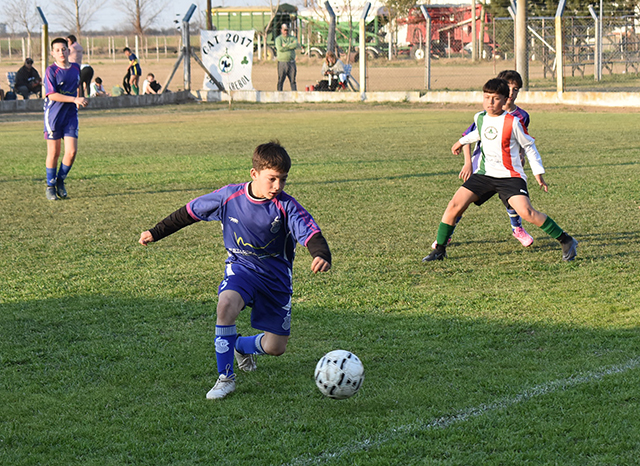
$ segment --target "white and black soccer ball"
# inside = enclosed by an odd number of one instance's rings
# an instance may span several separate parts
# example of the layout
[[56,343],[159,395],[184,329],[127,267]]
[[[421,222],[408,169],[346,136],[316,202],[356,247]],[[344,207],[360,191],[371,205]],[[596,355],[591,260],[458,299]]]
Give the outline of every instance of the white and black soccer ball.
[[364,377],[364,368],[362,363],[356,355],[348,351],[342,350],[334,350],[323,356],[316,365],[315,374],[315,378],[316,384],[321,392],[328,397],[336,399],[345,399],[350,397],[357,393],[363,383]]

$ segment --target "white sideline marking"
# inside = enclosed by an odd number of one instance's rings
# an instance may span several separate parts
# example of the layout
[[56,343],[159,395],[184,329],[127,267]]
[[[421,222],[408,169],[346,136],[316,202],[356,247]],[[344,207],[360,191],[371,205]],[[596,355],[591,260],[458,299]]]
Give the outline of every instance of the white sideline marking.
[[612,366],[580,375],[576,375],[535,386],[519,394],[509,397],[505,397],[489,404],[484,404],[462,410],[454,414],[440,417],[427,422],[418,422],[401,426],[379,434],[372,438],[358,441],[340,448],[333,452],[326,452],[314,457],[308,456],[295,458],[287,465],[294,466],[321,464],[341,457],[346,454],[358,452],[379,446],[397,438],[422,431],[438,428],[446,428],[456,423],[463,422],[473,418],[481,416],[491,411],[503,409],[534,398],[558,391],[563,391],[579,385],[599,380],[610,375],[622,373],[640,367],[640,358],[634,358],[622,364]]

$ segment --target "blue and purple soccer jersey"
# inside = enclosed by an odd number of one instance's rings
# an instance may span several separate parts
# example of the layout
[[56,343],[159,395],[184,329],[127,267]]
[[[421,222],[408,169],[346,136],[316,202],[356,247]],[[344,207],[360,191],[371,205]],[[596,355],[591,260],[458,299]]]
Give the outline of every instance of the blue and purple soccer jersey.
[[[530,117],[528,113],[519,107],[516,106],[515,110],[509,113],[516,117],[520,119],[522,125],[524,130],[528,135],[528,128],[530,121]],[[477,170],[481,154],[481,144],[479,141],[475,146],[471,157],[472,163],[472,171],[474,174]],[[476,129],[476,125],[474,121],[463,133],[462,136],[466,136],[467,135]]]
[[310,238],[321,231],[310,214],[291,196],[282,191],[276,198],[268,200],[252,198],[248,191],[248,183],[226,186],[209,194],[196,198],[187,204],[187,211],[194,219],[206,221],[218,221],[222,223],[224,245],[228,253],[227,264],[238,264],[259,275],[259,280],[268,282],[271,290],[280,293],[292,294],[292,269],[297,242],[306,246]]
[[78,111],[75,103],[60,102],[49,100],[48,95],[55,93],[76,97],[80,79],[80,66],[75,63],[70,63],[68,68],[63,68],[54,63],[47,68],[44,81],[45,91],[44,114],[44,133],[45,139],[57,140],[66,137],[78,137]]

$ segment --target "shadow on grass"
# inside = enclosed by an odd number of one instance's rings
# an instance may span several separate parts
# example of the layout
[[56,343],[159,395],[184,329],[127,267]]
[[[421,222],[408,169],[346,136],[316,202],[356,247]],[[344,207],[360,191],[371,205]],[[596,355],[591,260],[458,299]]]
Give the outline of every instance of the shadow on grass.
[[[293,335],[286,354],[278,358],[260,357],[258,372],[238,375],[238,391],[222,402],[207,402],[203,396],[217,377],[213,353],[213,303],[96,295],[4,304],[0,320],[1,389],[3,396],[1,438],[7,464],[73,464],[99,462],[107,464],[166,464],[223,461],[227,464],[280,464],[302,455],[323,452],[326,447],[372,437],[419,419],[426,420],[508,396],[513,396],[530,387],[625,361],[637,354],[640,338],[637,328],[604,329],[534,322],[458,317],[453,309],[442,310],[443,302],[397,314],[359,309],[329,309],[299,304],[294,308]],[[351,350],[365,362],[366,378],[363,389],[354,399],[341,403],[323,398],[314,387],[312,376],[316,361],[327,351],[339,348]],[[252,334],[245,311],[237,324],[241,333]],[[466,311],[487,304],[470,299],[465,305]],[[549,451],[549,461],[557,452]]]

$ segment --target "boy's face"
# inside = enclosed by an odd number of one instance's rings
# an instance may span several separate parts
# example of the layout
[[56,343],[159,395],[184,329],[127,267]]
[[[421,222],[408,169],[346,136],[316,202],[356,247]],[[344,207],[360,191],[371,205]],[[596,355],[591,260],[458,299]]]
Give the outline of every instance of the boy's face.
[[127,57],[129,57],[131,54],[131,52],[127,50],[127,51],[124,52]]
[[484,92],[483,97],[483,107],[489,116],[500,116],[503,112],[503,108],[507,102],[507,97],[496,93]]
[[250,172],[253,181],[252,186],[253,195],[259,198],[272,199],[276,197],[279,193],[283,191],[289,173],[284,173],[271,169],[265,169],[258,171],[253,167]]
[[69,51],[67,45],[59,42],[53,44],[51,51],[51,55],[57,63],[65,63],[68,61]]
[[509,87],[510,91],[510,95],[507,101],[507,105],[509,106],[515,102],[518,96],[519,91],[520,89],[518,85],[514,82],[508,82]]
[[148,81],[151,82],[155,81],[155,77],[151,75],[150,74],[147,78]]

